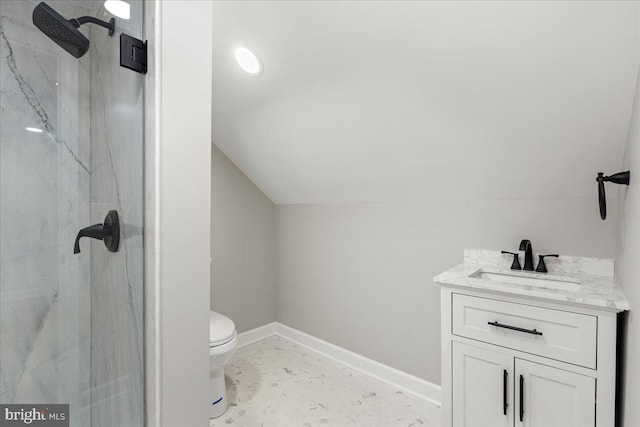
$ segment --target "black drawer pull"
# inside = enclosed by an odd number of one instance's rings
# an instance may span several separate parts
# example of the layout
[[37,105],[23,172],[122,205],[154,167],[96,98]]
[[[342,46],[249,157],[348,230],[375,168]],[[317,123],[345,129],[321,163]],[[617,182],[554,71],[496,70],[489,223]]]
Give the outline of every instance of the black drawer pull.
[[543,333],[538,331],[535,329],[527,329],[513,326],[509,325],[501,324],[496,321],[492,322],[488,322],[489,325],[502,328],[518,331],[535,335],[540,335],[542,337]]

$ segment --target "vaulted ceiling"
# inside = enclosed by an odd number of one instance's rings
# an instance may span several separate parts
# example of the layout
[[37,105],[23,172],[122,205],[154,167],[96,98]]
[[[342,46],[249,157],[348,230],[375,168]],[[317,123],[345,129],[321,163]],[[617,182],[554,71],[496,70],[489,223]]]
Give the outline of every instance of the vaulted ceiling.
[[[213,99],[213,141],[275,203],[322,203],[464,199],[596,197],[595,172],[618,172],[629,122],[639,57],[638,2],[328,1],[220,1],[214,6]],[[265,66],[260,78],[247,75],[236,64],[232,50],[241,44],[258,54]]]

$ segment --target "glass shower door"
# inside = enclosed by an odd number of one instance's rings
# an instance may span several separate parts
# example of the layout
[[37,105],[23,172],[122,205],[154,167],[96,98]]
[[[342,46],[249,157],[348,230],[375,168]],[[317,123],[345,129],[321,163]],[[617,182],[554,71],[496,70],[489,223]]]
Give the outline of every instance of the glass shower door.
[[[27,0],[0,0],[0,404],[69,404],[70,426],[142,426],[144,422],[143,317],[143,77],[119,65],[120,32],[142,39],[143,2],[129,0],[130,19],[115,17],[115,35],[98,25],[84,24],[78,29],[90,41],[87,53],[76,59],[35,26],[31,15],[40,2]],[[74,241],[80,229],[103,222],[108,211],[117,210],[121,223],[119,251],[109,252],[102,241],[84,238],[80,242],[81,253],[74,254]],[[90,16],[107,21],[114,17],[99,1],[58,0],[45,2],[66,19]]]

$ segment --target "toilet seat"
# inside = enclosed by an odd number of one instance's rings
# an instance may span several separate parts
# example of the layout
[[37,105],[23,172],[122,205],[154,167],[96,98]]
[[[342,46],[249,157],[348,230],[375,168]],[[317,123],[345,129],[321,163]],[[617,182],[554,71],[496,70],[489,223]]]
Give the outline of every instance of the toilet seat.
[[231,319],[219,313],[210,310],[210,348],[220,346],[230,342],[236,337],[235,325]]

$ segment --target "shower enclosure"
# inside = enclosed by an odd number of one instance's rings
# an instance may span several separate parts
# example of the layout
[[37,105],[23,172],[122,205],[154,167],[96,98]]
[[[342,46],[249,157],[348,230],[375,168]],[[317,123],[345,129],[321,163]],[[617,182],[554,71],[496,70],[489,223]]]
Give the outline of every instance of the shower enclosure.
[[[0,404],[69,404],[71,426],[140,426],[144,425],[143,304],[143,76],[121,66],[119,37],[122,32],[143,40],[143,1],[129,0],[130,16],[128,20],[115,16],[115,34],[111,37],[106,29],[96,25],[83,25],[79,30],[90,42],[87,53],[77,59],[55,43],[34,25],[31,14],[40,1],[22,0],[1,0],[0,5]],[[101,240],[81,239],[81,252],[74,255],[74,241],[79,229],[102,222],[109,211],[117,211],[120,222],[120,240],[117,252],[109,252]],[[113,17],[99,0],[58,0],[45,2],[66,19],[89,15],[107,22]]]

